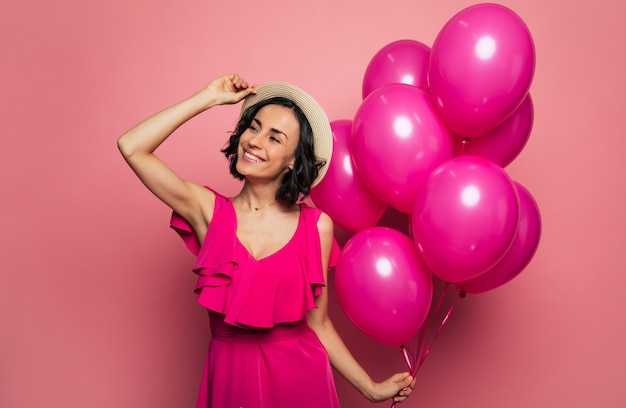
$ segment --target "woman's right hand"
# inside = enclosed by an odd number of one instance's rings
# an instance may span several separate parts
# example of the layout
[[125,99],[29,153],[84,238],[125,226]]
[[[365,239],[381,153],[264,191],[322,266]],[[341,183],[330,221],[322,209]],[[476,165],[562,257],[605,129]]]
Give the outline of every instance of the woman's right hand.
[[249,95],[256,92],[257,86],[255,85],[251,85],[237,74],[231,74],[213,80],[202,90],[211,96],[210,97],[215,105],[232,104],[237,103]]

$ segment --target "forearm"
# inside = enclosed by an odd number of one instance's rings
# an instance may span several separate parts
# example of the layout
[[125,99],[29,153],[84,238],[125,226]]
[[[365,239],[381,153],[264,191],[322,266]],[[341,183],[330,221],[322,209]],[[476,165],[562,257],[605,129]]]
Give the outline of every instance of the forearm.
[[214,79],[199,91],[186,99],[151,116],[124,133],[117,141],[118,147],[128,164],[146,187],[156,196],[178,214],[190,223],[201,240],[212,217],[214,194],[202,186],[184,179],[179,176],[153,153],[177,128],[195,116],[216,105],[231,104],[237,103],[250,94],[256,91],[256,86],[251,86],[236,74],[230,74]]
[[206,90],[201,90],[190,97],[153,115],[138,124],[123,134],[118,140],[118,146],[123,155],[128,159],[134,154],[139,153],[151,153],[161,144],[180,126],[193,117],[215,105],[217,103],[211,92]]
[[370,377],[353,356],[346,346],[334,327],[329,318],[326,321],[314,329],[320,340],[328,353],[331,364],[340,375],[341,375],[366,398],[371,401],[375,401],[376,397],[373,395],[374,383]]

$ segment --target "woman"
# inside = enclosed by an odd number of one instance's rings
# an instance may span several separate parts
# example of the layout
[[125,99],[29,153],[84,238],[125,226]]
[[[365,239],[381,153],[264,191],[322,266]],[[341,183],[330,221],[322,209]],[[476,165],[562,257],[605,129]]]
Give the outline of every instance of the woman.
[[[174,211],[172,224],[198,258],[193,270],[199,275],[197,288],[198,302],[208,309],[212,335],[198,400],[198,407],[339,407],[330,364],[370,401],[383,401],[393,397],[396,402],[404,401],[414,388],[414,379],[407,373],[399,373],[380,383],[374,382],[350,354],[327,315],[328,294],[325,286],[330,260],[337,255],[332,220],[325,214],[300,202],[323,176],[332,151],[332,132],[322,108],[305,92],[289,84],[275,82],[252,87],[235,73],[214,80],[194,95],[148,118],[118,138],[118,146],[128,164],[148,188]],[[230,161],[231,174],[244,182],[241,191],[233,198],[225,197],[211,189],[180,178],[153,153],[178,127],[196,115],[217,105],[238,103],[245,98],[241,117],[227,147],[221,150]]]

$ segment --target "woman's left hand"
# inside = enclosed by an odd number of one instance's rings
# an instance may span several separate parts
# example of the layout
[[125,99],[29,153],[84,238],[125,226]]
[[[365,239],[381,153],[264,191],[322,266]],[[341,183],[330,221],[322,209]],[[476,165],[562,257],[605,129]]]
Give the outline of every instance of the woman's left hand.
[[393,402],[402,402],[406,400],[412,392],[415,386],[415,379],[407,372],[403,373],[399,373],[395,374],[386,380],[375,384],[374,391],[371,396],[372,400],[376,402],[381,402],[393,398]]

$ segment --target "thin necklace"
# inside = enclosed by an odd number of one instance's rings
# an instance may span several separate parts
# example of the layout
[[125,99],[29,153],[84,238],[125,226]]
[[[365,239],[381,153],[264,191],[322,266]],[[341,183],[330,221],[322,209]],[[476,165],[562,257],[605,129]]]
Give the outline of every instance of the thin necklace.
[[243,195],[239,196],[247,203],[256,211],[258,211],[265,208],[275,204],[278,202],[276,201],[272,202],[264,205],[260,207],[256,207],[252,205],[250,201],[246,199]]

